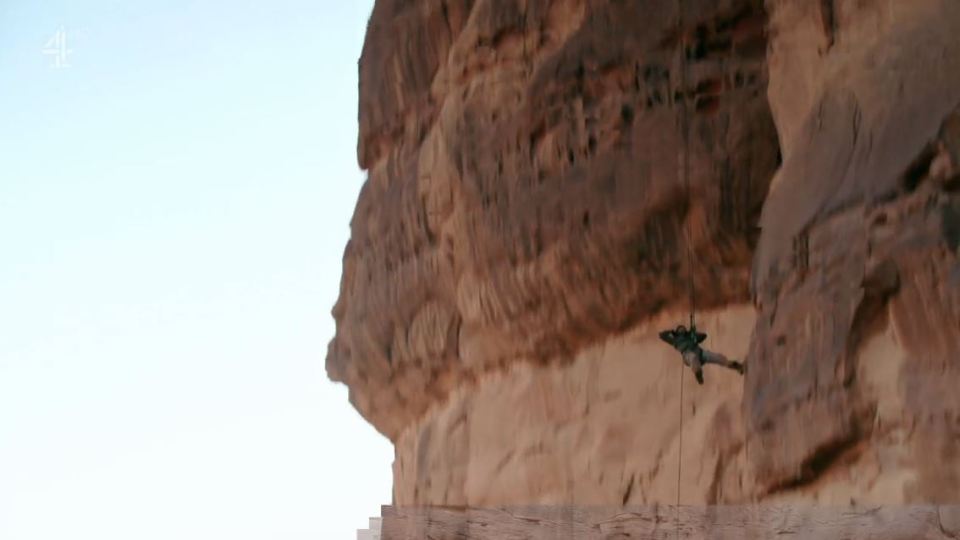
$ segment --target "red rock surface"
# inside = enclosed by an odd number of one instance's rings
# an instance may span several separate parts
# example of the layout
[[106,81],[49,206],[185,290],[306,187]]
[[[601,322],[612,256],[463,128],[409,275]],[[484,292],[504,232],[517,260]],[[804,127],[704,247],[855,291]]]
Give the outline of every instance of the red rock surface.
[[[894,436],[911,453],[920,471],[906,498],[924,501],[956,500],[960,495],[960,394],[954,390],[960,379],[960,287],[956,234],[960,198],[952,186],[957,177],[957,109],[960,99],[960,4],[927,0],[907,3],[838,1],[817,3],[785,0],[771,2],[774,40],[770,58],[771,84],[770,99],[785,148],[783,165],[765,204],[753,277],[760,313],[751,346],[751,368],[743,395],[761,488],[771,490],[810,482],[845,454],[847,460]],[[877,358],[857,354],[864,341],[889,327],[904,358],[890,392],[902,395],[902,411],[878,422],[878,401],[891,396],[868,396],[860,379]]]
[[[485,373],[519,361],[545,362],[570,356],[582,347],[614,335],[670,306],[686,306],[686,245],[697,251],[696,280],[700,305],[708,307],[746,299],[755,223],[778,157],[775,132],[765,98],[763,11],[759,0],[689,2],[683,33],[692,36],[686,87],[681,87],[677,3],[664,0],[651,2],[503,1],[453,2],[377,2],[361,61],[360,164],[370,172],[352,223],[352,239],[346,251],[341,296],[334,312],[339,327],[327,359],[329,375],[350,385],[353,403],[376,427],[391,438],[454,389]],[[678,172],[682,164],[680,97],[686,92],[690,103],[690,198]]]
[[[359,162],[369,173],[354,216],[326,369],[333,380],[346,382],[356,409],[396,444],[395,491],[398,504],[654,503],[674,500],[679,436],[683,435],[683,497],[695,503],[772,499],[950,502],[960,493],[960,138],[960,4],[950,0],[685,0],[682,18],[674,1],[556,0],[377,0],[361,61]],[[651,326],[685,320],[689,246],[697,256],[692,271],[699,307],[711,310],[709,345],[748,355],[745,379],[708,371],[708,384],[677,400],[676,357],[657,343]],[[690,185],[683,183],[683,118],[689,118]],[[689,43],[683,77],[680,44]]]
[[852,540],[903,540],[926,539],[946,540],[960,536],[960,507],[927,505],[892,507],[754,505],[705,507],[631,506],[629,507],[512,507],[491,509],[429,508],[404,508],[384,507],[382,540],[417,540],[425,538],[467,538],[477,540],[606,540],[626,538],[641,538],[647,540],[699,539],[724,540],[740,540],[744,538],[842,538]]

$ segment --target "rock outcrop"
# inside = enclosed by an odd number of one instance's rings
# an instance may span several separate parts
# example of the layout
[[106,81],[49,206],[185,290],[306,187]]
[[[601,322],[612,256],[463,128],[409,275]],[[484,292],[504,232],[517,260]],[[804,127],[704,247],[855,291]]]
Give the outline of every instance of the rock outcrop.
[[[350,385],[354,404],[376,427],[391,438],[458,387],[519,361],[545,363],[569,359],[577,350],[622,332],[667,308],[687,306],[687,247],[696,251],[695,281],[701,306],[709,307],[747,300],[754,227],[777,161],[776,135],[765,97],[763,10],[760,0],[688,2],[686,24],[681,30],[675,2],[491,1],[377,2],[361,61],[360,164],[370,171],[352,222],[353,236],[345,254],[342,293],[334,312],[339,326],[328,356],[329,375]],[[683,183],[680,99],[686,93],[690,107],[690,189]],[[685,87],[680,87],[680,34],[692,36]]]
[[633,538],[656,540],[690,539],[731,540],[784,537],[811,540],[840,538],[852,540],[911,540],[920,539],[951,540],[960,535],[960,506],[921,505],[896,507],[879,507],[777,504],[699,507],[638,506],[616,507],[549,506],[490,508],[384,508],[383,540],[468,538],[472,540],[607,540]]
[[950,1],[880,2],[770,1],[773,42],[769,64],[771,79],[769,96],[783,144],[785,159],[764,205],[761,236],[754,260],[753,277],[759,314],[750,352],[751,368],[743,395],[761,493],[811,483],[839,462],[841,470],[861,461],[905,465],[914,477],[898,483],[898,496],[909,501],[956,501],[960,494],[960,394],[955,389],[960,379],[960,270],[957,257],[957,160],[960,93],[960,5]]
[[[331,379],[347,383],[356,409],[396,444],[395,503],[489,506],[512,504],[636,505],[675,502],[679,455],[682,501],[695,504],[794,499],[828,502],[952,502],[960,495],[960,195],[960,7],[951,0],[647,0],[377,0],[361,61],[359,162],[369,173],[354,215],[327,369]],[[708,368],[702,388],[687,373],[681,401],[679,357],[656,339],[655,329],[685,321],[691,281],[711,347],[748,360],[747,376]]]

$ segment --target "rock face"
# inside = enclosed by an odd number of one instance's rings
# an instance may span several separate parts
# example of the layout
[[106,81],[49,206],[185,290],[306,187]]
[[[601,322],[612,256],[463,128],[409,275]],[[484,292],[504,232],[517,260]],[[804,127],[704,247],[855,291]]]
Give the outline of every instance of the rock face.
[[[761,2],[752,0],[688,2],[682,30],[675,2],[493,1],[376,2],[361,63],[360,164],[370,171],[352,222],[353,235],[345,255],[341,297],[334,311],[339,326],[326,362],[331,379],[347,382],[359,411],[390,438],[459,386],[518,361],[544,363],[569,359],[577,350],[621,332],[668,307],[686,307],[688,245],[698,253],[694,279],[704,308],[747,300],[754,225],[777,161],[776,135],[765,97],[763,12]],[[683,181],[680,100],[685,93],[689,101],[690,190]],[[679,35],[691,35],[686,85],[681,87]]]
[[[960,198],[960,5],[950,0],[703,0],[623,2],[611,0],[377,0],[361,61],[359,162],[370,173],[355,211],[327,363],[329,377],[347,383],[356,409],[396,444],[395,501],[399,505],[650,504],[676,501],[678,455],[682,501],[696,504],[767,500],[950,502],[960,495]],[[685,321],[691,281],[711,348],[748,359],[747,376],[709,367],[702,388],[684,371],[685,395],[680,400],[680,358],[655,338],[655,330]]]
[[960,102],[960,5],[954,2],[816,2],[770,1],[773,42],[770,57],[770,99],[784,147],[784,162],[765,203],[753,272],[759,314],[750,352],[751,368],[744,391],[744,404],[761,492],[810,483],[839,463],[845,469],[850,461],[910,464],[913,477],[902,486],[905,501],[936,501],[960,499],[960,392],[960,270],[957,254],[958,109]]
[[421,508],[384,508],[383,540],[400,540],[429,538],[487,540],[608,540],[630,538],[657,540],[687,539],[738,540],[745,538],[778,538],[782,536],[803,539],[841,538],[853,540],[905,540],[926,539],[947,540],[956,538],[960,531],[950,520],[960,514],[959,506],[922,505],[898,507],[877,507],[763,504],[701,507],[638,506],[596,507],[568,506],[528,506],[491,509]]
[[[704,504],[740,497],[747,484],[740,405],[742,378],[733,371],[707,368],[702,388],[682,368],[677,354],[664,347],[656,335],[659,328],[676,324],[676,318],[670,315],[646,322],[625,335],[583,350],[570,364],[541,366],[519,363],[502,372],[481,378],[473,387],[456,390],[447,401],[404,431],[396,443],[394,503],[404,505],[425,503],[477,507],[531,504],[581,505],[642,504],[676,500],[677,455],[683,458],[681,503]],[[754,311],[749,303],[702,315],[700,327],[711,335],[714,347],[743,356],[754,321]],[[687,379],[681,405],[679,388],[681,372]],[[681,410],[684,416],[683,441],[679,428]]]

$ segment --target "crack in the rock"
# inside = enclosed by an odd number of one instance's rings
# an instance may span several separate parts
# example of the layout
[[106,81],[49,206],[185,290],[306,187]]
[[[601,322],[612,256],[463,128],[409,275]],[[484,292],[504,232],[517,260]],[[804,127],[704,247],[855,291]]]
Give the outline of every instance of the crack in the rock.
[[821,445],[802,463],[798,474],[775,485],[767,491],[766,495],[772,495],[802,488],[811,484],[824,476],[833,469],[848,452],[854,450],[858,443],[865,437],[855,425],[846,436],[831,440]]
[[629,482],[628,481],[627,487],[622,497],[622,505],[626,505],[631,495],[633,488],[635,480],[635,475],[631,474]]

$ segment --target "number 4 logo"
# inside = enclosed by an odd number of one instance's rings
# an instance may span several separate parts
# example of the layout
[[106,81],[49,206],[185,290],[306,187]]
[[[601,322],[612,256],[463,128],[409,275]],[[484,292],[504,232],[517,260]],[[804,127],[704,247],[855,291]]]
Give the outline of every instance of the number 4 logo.
[[74,51],[68,47],[67,31],[61,26],[55,33],[46,43],[41,51],[43,55],[53,56],[53,60],[52,67],[57,68],[69,67],[68,58]]

